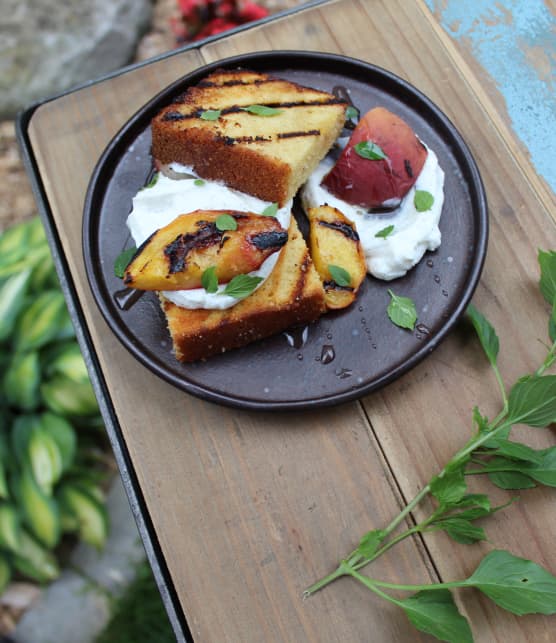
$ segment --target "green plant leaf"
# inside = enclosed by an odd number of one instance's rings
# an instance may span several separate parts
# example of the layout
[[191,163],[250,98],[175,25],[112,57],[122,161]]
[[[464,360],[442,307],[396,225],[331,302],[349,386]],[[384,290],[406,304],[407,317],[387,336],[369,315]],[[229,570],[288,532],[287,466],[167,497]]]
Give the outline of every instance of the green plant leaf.
[[349,287],[351,283],[351,276],[348,271],[341,267],[330,263],[327,267],[330,274],[333,280],[338,286],[345,287]]
[[394,230],[395,226],[393,225],[389,225],[379,231],[375,234],[375,238],[381,238],[386,239]]
[[220,231],[229,231],[227,230],[233,231],[237,229],[238,225],[236,219],[232,216],[228,214],[222,214],[217,217],[215,221],[216,228]]
[[284,110],[262,105],[255,104],[245,107],[241,108],[242,110],[258,116],[268,117],[275,116],[281,113]]
[[391,298],[390,302],[387,308],[387,313],[391,321],[396,325],[402,328],[413,330],[417,319],[417,314],[414,302],[410,298],[396,295],[393,291],[389,289],[388,292]]
[[552,342],[556,342],[556,300],[552,308],[551,315],[549,319],[548,325],[548,329],[549,337]]
[[436,527],[445,530],[452,539],[461,544],[470,544],[484,540],[486,540],[486,535],[483,528],[475,526],[467,519],[463,518],[459,515],[443,520],[434,523]]
[[160,172],[155,172],[149,182],[145,185],[143,189],[149,189],[155,186],[158,181],[160,174]]
[[542,453],[524,444],[504,439],[498,439],[496,448],[492,455],[506,456],[511,459],[523,460],[529,462],[538,463],[542,463],[543,459]]
[[546,375],[544,376],[533,376],[517,382],[510,391],[508,399],[508,415],[506,420],[507,424],[525,424],[532,427],[542,428],[556,421],[556,375]]
[[351,105],[349,105],[346,110],[345,118],[348,120],[357,119],[359,116],[359,110],[355,107]]
[[221,293],[239,299],[246,297],[254,291],[257,286],[264,279],[261,277],[253,276],[245,274],[235,276],[230,282],[229,282]]
[[216,293],[218,289],[218,279],[216,273],[216,266],[211,266],[203,271],[201,278],[201,286],[205,289],[207,293]]
[[386,534],[384,530],[375,529],[368,532],[363,536],[356,551],[360,555],[365,558],[371,558],[375,553]]
[[538,255],[538,260],[541,272],[539,285],[541,293],[549,304],[553,305],[556,300],[556,252],[552,251],[544,252],[546,251],[539,250]]
[[464,468],[461,466],[450,471],[446,471],[444,475],[434,476],[429,483],[432,495],[438,500],[440,504],[448,506],[460,502],[465,495],[467,487],[464,474]]
[[217,120],[220,116],[221,114],[221,110],[216,110],[211,109],[201,112],[200,117],[202,120],[213,121]]
[[414,206],[418,212],[423,212],[427,211],[431,209],[434,202],[434,196],[430,192],[423,190],[416,190],[414,196]]
[[194,185],[199,187],[205,185],[205,181],[202,179],[198,178],[194,180]]
[[494,328],[486,318],[478,310],[473,304],[469,304],[466,313],[473,325],[480,341],[482,347],[489,361],[492,365],[496,364],[499,351],[499,340]]
[[546,570],[532,561],[514,556],[508,552],[500,550],[495,550],[486,555],[470,578],[464,582],[465,586],[476,587],[502,608],[518,615],[537,613],[549,615],[556,613],[556,578]]
[[433,635],[439,640],[455,643],[472,643],[473,639],[470,627],[464,616],[459,612],[451,594],[448,590],[439,590],[423,591],[397,602],[404,611],[412,624],[420,631]]
[[114,263],[114,272],[115,276],[119,278],[123,278],[125,274],[125,271],[131,260],[136,253],[138,249],[134,246],[121,252],[116,259]]
[[275,202],[266,207],[261,213],[262,216],[272,216],[272,217],[276,216],[278,209],[278,203]]
[[536,483],[529,477],[519,472],[508,471],[506,472],[492,472],[488,474],[489,480],[496,486],[502,489],[509,490],[518,490],[532,488],[536,487]]
[[369,140],[365,141],[362,141],[356,144],[353,148],[358,155],[365,159],[370,160],[382,160],[388,158],[384,151],[375,143]]

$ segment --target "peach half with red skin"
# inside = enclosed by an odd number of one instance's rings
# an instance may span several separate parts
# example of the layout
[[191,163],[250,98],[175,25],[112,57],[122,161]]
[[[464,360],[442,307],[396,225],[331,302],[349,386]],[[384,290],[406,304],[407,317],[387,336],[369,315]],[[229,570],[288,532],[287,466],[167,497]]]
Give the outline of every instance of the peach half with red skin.
[[[427,149],[419,140],[410,126],[401,118],[382,107],[377,107],[366,113],[358,123],[348,143],[332,169],[322,181],[322,185],[335,196],[351,204],[374,209],[397,205],[414,184],[422,169],[427,156]],[[361,155],[365,148],[371,151],[374,158],[370,159]]]

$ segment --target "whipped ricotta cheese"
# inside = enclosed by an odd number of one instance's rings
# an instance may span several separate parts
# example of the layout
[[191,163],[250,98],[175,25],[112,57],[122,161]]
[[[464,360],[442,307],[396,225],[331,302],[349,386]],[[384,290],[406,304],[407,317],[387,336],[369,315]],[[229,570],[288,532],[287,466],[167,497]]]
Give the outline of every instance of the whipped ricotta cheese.
[[[138,248],[153,232],[172,222],[177,216],[200,209],[207,210],[227,210],[262,213],[271,203],[229,188],[220,183],[206,180],[195,182],[197,178],[190,168],[172,163],[171,170],[193,176],[193,178],[171,179],[160,172],[154,186],[140,190],[133,200],[133,208],[127,219],[127,225]],[[221,283],[216,293],[207,293],[204,288],[162,292],[165,298],[184,308],[225,309],[237,304],[240,299],[219,293],[226,287]],[[280,254],[279,250],[267,258],[257,270],[248,274],[263,278],[262,284],[272,271]],[[276,218],[284,229],[288,229],[291,216],[292,200],[277,211]]]
[[[419,262],[427,250],[436,250],[441,242],[441,234],[438,226],[444,199],[444,174],[433,151],[429,147],[427,158],[417,181],[395,210],[380,214],[369,213],[364,207],[352,205],[336,197],[320,184],[335,163],[331,158],[324,159],[306,183],[301,194],[302,202],[305,209],[327,204],[338,209],[355,224],[365,256],[368,272],[376,278],[384,280],[392,280],[404,275]],[[433,195],[434,201],[430,210],[418,212],[414,204],[414,197],[417,190],[427,191]],[[393,230],[386,238],[376,237],[377,233],[390,225],[394,226]]]

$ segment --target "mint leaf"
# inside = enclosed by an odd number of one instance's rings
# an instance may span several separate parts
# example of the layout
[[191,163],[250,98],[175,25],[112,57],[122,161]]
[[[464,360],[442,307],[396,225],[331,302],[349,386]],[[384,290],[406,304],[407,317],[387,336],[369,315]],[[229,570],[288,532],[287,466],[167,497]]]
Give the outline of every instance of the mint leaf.
[[556,375],[546,375],[544,376],[534,376],[518,381],[511,389],[508,399],[508,415],[505,422],[509,424],[525,424],[532,427],[542,428],[556,421]]
[[240,108],[243,110],[255,115],[266,117],[274,116],[282,113],[282,109],[273,108],[265,105],[254,104],[246,107]]
[[356,551],[360,555],[365,558],[371,558],[375,553],[386,534],[384,530],[375,529],[368,532],[363,536]]
[[546,252],[539,250],[538,255],[538,260],[541,272],[539,284],[541,292],[548,303],[552,305],[556,302],[556,252],[552,251]]
[[262,211],[261,215],[264,216],[272,216],[272,217],[276,216],[278,209],[278,203],[272,203],[272,204],[268,206]]
[[430,192],[422,190],[416,190],[414,196],[414,206],[418,212],[423,212],[427,211],[431,209],[434,202],[434,196]]
[[220,231],[228,231],[226,230],[232,231],[236,230],[238,226],[236,220],[231,215],[227,214],[222,214],[217,217],[215,221],[216,228]]
[[387,313],[391,321],[396,325],[402,328],[413,330],[417,319],[417,314],[414,302],[409,298],[394,294],[389,288],[388,293],[391,298],[391,300],[387,308]]
[[512,459],[522,460],[539,464],[542,463],[543,458],[540,452],[524,444],[504,439],[497,439],[497,448],[493,451],[493,455],[498,455],[505,456]]
[[390,225],[382,229],[375,234],[375,238],[382,238],[386,239],[394,230],[394,225]]
[[483,528],[473,525],[469,519],[465,519],[459,516],[455,516],[435,523],[435,526],[446,531],[446,532],[452,539],[461,544],[470,544],[481,541],[486,540],[486,535]]
[[505,471],[494,471],[488,472],[488,478],[494,485],[502,489],[509,490],[516,490],[532,488],[536,487],[536,483],[527,475],[520,472],[518,467],[514,469],[511,461],[501,458],[493,458],[485,468],[487,472],[489,467],[495,468],[506,469]]
[[469,304],[466,313],[473,325],[480,341],[482,347],[491,365],[496,365],[499,349],[499,340],[495,330],[488,320],[478,310],[473,304]]
[[200,114],[200,118],[204,120],[210,121],[214,121],[218,119],[219,118],[221,114],[221,110],[214,110],[210,109],[204,111]]
[[441,505],[452,505],[461,501],[465,494],[467,487],[464,474],[464,470],[461,466],[451,471],[446,471],[444,475],[434,476],[429,483],[431,492]]
[[550,340],[555,343],[556,339],[556,299],[552,308],[551,315],[548,325],[548,329]]
[[150,181],[145,185],[143,189],[148,189],[154,187],[156,184],[159,178],[160,172],[155,172]]
[[131,260],[137,251],[137,247],[131,247],[121,252],[115,260],[114,265],[114,273],[116,277],[123,278],[125,274],[125,271]]
[[463,582],[464,586],[476,587],[502,608],[518,615],[537,613],[549,615],[556,613],[556,578],[546,570],[532,561],[514,556],[508,552],[500,550],[495,550],[486,555],[470,578]]
[[194,180],[194,185],[197,186],[201,186],[205,185],[205,181],[202,179],[197,178],[197,179]]
[[359,115],[359,110],[355,107],[351,105],[349,105],[346,110],[345,116],[346,120],[358,119]]
[[341,267],[336,265],[328,264],[328,270],[333,280],[338,286],[345,287],[349,287],[351,283],[351,277],[348,271]]
[[358,155],[368,160],[382,160],[388,158],[380,146],[369,140],[357,143],[353,148]]
[[459,612],[451,594],[448,590],[441,589],[439,590],[421,591],[414,595],[396,602],[404,611],[410,621],[418,630],[430,634],[443,641],[462,643],[474,643],[470,627],[464,616]]
[[255,276],[244,274],[236,276],[229,282],[221,293],[239,299],[241,299],[247,296],[253,292],[259,283],[263,281],[262,277]]
[[204,270],[201,277],[201,286],[205,289],[207,293],[216,293],[218,289],[218,279],[216,273],[216,266],[212,266]]
[[[520,487],[508,486],[504,486],[501,488],[530,488],[536,485],[530,479],[547,486],[556,487],[556,447],[549,447],[549,448],[537,451],[536,453],[539,457],[539,461],[535,462],[530,461],[514,460],[500,456],[496,456],[489,460],[484,467],[485,472],[489,472],[489,477],[494,476],[497,486],[501,486],[498,482],[497,476],[501,474],[508,476],[514,476],[514,479],[509,478],[502,478],[502,482],[507,485],[516,483],[525,485]],[[497,469],[505,470],[501,472],[495,470]],[[525,481],[523,478],[529,478]]]

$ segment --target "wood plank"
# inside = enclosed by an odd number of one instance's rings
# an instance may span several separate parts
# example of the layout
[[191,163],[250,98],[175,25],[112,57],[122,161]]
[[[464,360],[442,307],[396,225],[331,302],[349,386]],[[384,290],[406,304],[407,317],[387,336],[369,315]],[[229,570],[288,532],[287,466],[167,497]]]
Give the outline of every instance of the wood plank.
[[[342,581],[308,601],[300,602],[301,589],[347,553],[367,528],[386,524],[397,511],[398,498],[391,468],[407,498],[466,440],[471,406],[477,402],[485,413],[495,413],[496,387],[468,333],[456,331],[431,358],[391,387],[363,401],[373,430],[355,403],[332,410],[293,415],[238,412],[198,401],[163,384],[132,359],[109,332],[91,300],[82,266],[80,243],[80,215],[88,176],[105,143],[132,111],[170,80],[199,64],[201,57],[191,51],[43,105],[33,117],[30,131],[54,216],[128,447],[179,596],[198,640],[264,641],[367,641],[372,630],[374,641],[420,640],[401,616],[349,581]],[[491,207],[492,234],[487,265],[475,300],[500,329],[503,345],[511,348],[501,356],[501,366],[509,381],[537,362],[543,349],[527,337],[545,337],[546,308],[536,290],[535,246],[556,247],[554,226],[490,117],[417,3],[336,1],[202,47],[202,58],[207,61],[256,49],[301,48],[345,53],[388,68],[413,82],[444,109],[467,139],[483,173]],[[554,508],[550,495],[535,491],[525,502],[490,521],[493,540],[556,570],[551,540],[556,533],[553,510],[541,530],[534,516]],[[548,641],[548,618],[513,619],[479,601],[464,602],[472,616],[478,641]],[[375,568],[376,577],[425,583],[435,576],[415,543],[406,543],[397,556],[385,557]],[[479,551],[453,545],[440,536],[426,542],[443,578],[459,577],[473,566]]]
[[[80,243],[80,216],[89,174],[103,147],[124,120],[166,82],[200,63],[192,51],[178,61],[164,61],[158,69],[145,68],[86,89],[40,107],[32,118],[30,133],[57,226],[111,396],[152,520],[157,526],[160,544],[194,634],[202,641],[305,641],[366,640],[371,626],[380,640],[403,640],[413,636],[411,627],[393,610],[371,600],[366,591],[352,583],[345,583],[341,593],[330,593],[319,601],[301,602],[302,590],[346,551],[356,546],[362,526],[377,518],[384,522],[399,510],[394,483],[356,403],[330,411],[296,415],[294,424],[290,415],[242,413],[198,401],[166,385],[133,360],[110,333],[91,299],[83,270]],[[378,568],[385,576],[423,581],[434,577],[416,543],[407,543],[396,560]],[[334,558],[329,558],[328,542],[335,543]],[[323,539],[322,524],[328,526]]]
[[[340,2],[311,13],[303,23],[299,20],[291,31],[276,23],[263,31],[275,49],[302,48],[322,50],[323,34],[334,34],[335,45],[330,51],[347,54],[388,68],[416,85],[438,104],[462,132],[480,166],[490,206],[491,233],[487,261],[475,301],[498,328],[503,348],[499,363],[508,383],[539,365],[545,351],[537,338],[545,339],[548,310],[537,289],[538,274],[536,248],[556,248],[555,229],[545,202],[549,201],[532,179],[533,170],[523,154],[514,159],[515,143],[501,127],[491,100],[484,105],[479,83],[451,49],[447,52],[445,39],[423,25],[420,3]],[[406,498],[410,499],[470,436],[471,410],[476,403],[490,416],[496,415],[499,396],[495,382],[476,343],[462,325],[431,358],[398,382],[364,401],[365,409]],[[553,493],[541,489],[524,493],[524,500],[488,522],[493,542],[556,571],[556,553],[551,545],[556,531],[556,501]],[[467,611],[472,615],[478,641],[550,640],[551,620],[541,617],[513,618],[475,595],[462,595]],[[427,544],[443,579],[451,580],[469,574],[489,546],[470,548],[455,545],[442,536],[427,538]],[[203,54],[210,59],[248,51],[249,42],[240,35],[203,48]],[[553,444],[553,432],[528,431],[525,439],[539,448]],[[503,502],[511,495],[495,491],[493,495]],[[368,21],[361,20],[361,11],[367,12]],[[408,30],[408,25],[419,25],[419,29]]]

